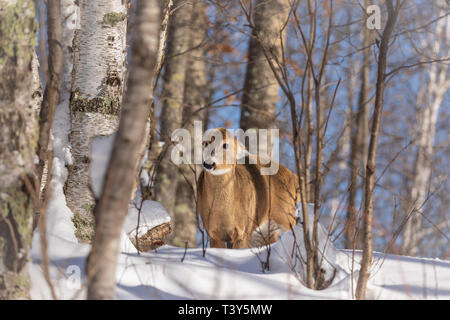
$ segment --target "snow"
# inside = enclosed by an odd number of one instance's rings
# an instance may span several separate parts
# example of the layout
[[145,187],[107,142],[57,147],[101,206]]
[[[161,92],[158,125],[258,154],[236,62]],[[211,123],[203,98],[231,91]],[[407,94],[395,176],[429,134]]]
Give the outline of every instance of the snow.
[[98,198],[100,197],[107,168],[112,150],[115,137],[115,134],[105,136],[98,136],[93,139],[91,149],[90,177],[91,179],[91,187],[95,197]]
[[[184,248],[164,246],[155,251],[138,255],[125,233],[122,238],[121,252],[118,259],[116,299],[352,299],[352,283],[356,286],[358,263],[361,252],[355,251],[355,269],[352,276],[352,251],[331,249],[335,255],[333,263],[339,268],[331,286],[325,290],[317,291],[306,288],[291,269],[290,260],[286,246],[292,246],[290,231],[283,235],[281,240],[272,246],[269,271],[264,271],[260,262],[265,260],[267,249],[216,249],[208,248],[204,258],[201,249],[188,249],[185,254]],[[375,253],[371,279],[369,281],[367,295],[369,299],[450,299],[450,261],[405,257]],[[85,298],[84,276],[85,260],[91,246],[70,241],[52,233],[49,236],[49,252],[51,259],[51,276],[59,299]],[[39,264],[40,256],[38,234],[33,240],[32,263],[30,267],[31,283],[31,295],[33,299],[49,299],[50,295]]]
[[[90,177],[91,181],[91,187],[96,198],[99,198],[103,187],[104,179],[106,174],[107,168],[112,151],[115,137],[115,132],[114,134],[103,136],[98,136],[93,139],[91,147]],[[140,176],[141,182],[143,186],[148,186],[150,179],[146,170],[142,170]],[[147,159],[148,153],[147,149],[140,164],[142,167]]]
[[142,236],[150,230],[155,227],[164,223],[170,222],[170,217],[165,209],[159,202],[147,200],[143,201],[140,213],[139,221],[138,222],[139,210],[141,203],[140,195],[138,194],[130,206],[130,209],[126,220],[124,226],[124,230],[129,237],[135,237],[137,232],[138,236]]

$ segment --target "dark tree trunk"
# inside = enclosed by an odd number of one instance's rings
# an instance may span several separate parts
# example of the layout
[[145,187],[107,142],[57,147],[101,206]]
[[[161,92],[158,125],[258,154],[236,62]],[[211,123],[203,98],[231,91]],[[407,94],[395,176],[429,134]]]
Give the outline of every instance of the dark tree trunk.
[[[187,62],[184,92],[184,102],[182,118],[186,128],[191,132],[191,136],[194,137],[194,121],[204,121],[206,113],[204,108],[205,100],[205,94],[207,86],[206,77],[206,62],[205,51],[206,29],[207,25],[203,2],[202,0],[197,0],[193,5],[190,27],[190,51],[187,57]],[[196,218],[195,197],[193,192],[195,185],[196,178],[189,165],[183,165],[181,169],[184,176],[180,178],[177,186],[176,197],[174,208],[174,219],[173,223],[174,227],[172,243],[177,246],[185,246],[186,241],[189,247],[195,247],[197,227]]]
[[174,228],[177,228],[174,213],[175,201],[174,190],[176,190],[178,183],[182,178],[178,172],[177,167],[172,163],[170,158],[172,149],[170,145],[172,131],[183,126],[183,110],[186,73],[187,66],[188,52],[190,41],[189,37],[192,11],[192,3],[179,0],[174,1],[174,12],[169,19],[169,23],[167,37],[167,48],[165,61],[164,65],[165,69],[163,76],[163,93],[161,98],[162,104],[162,108],[160,118],[160,139],[165,142],[166,151],[157,171],[156,179],[155,196],[157,201],[161,202],[169,213],[174,223]]

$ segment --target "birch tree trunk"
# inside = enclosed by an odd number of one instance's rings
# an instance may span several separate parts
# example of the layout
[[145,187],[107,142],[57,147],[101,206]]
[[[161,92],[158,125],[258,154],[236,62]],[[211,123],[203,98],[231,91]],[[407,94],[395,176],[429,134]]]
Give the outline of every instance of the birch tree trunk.
[[[280,33],[287,19],[289,10],[289,1],[281,0],[257,0],[254,5],[254,14],[253,18],[255,27],[252,31],[252,35],[249,40],[248,61],[243,91],[240,123],[240,127],[245,130],[249,129],[270,128],[274,128],[276,117],[276,106],[278,98],[279,86],[271,68],[261,48],[261,42],[272,55],[272,61],[274,56],[281,58],[281,37],[284,37],[285,32]],[[275,60],[273,65],[277,66]]]
[[69,166],[69,173],[65,191],[68,206],[74,212],[74,221],[78,239],[82,241],[91,241],[93,229],[93,221],[92,210],[95,202],[90,186],[89,164],[91,143],[95,136],[109,135],[115,132],[118,126],[124,83],[125,70],[127,11],[126,2],[121,0],[79,0],[80,20],[79,28],[75,33],[73,44],[74,62],[72,75],[73,77],[70,102],[71,120],[71,129],[70,140],[72,147],[73,164]]
[[[194,137],[194,121],[204,121],[206,113],[204,108],[205,100],[205,93],[207,88],[206,73],[205,41],[207,24],[203,0],[198,0],[193,3],[189,35],[190,37],[189,45],[190,51],[187,57],[187,62],[185,80],[182,119],[187,129],[191,132],[191,136]],[[174,208],[174,226],[172,244],[179,246],[184,246],[187,241],[189,247],[195,247],[197,227],[196,218],[196,210],[193,191],[192,187],[194,187],[196,178],[189,167],[186,165],[182,169],[185,177],[190,181],[189,183],[182,177],[180,178],[177,186],[176,197]]]
[[[165,65],[165,70],[163,76],[163,93],[161,98],[162,108],[160,118],[160,132],[161,140],[167,144],[171,143],[171,135],[174,130],[182,127],[183,104],[187,64],[187,53],[190,41],[189,35],[192,11],[192,3],[179,0],[174,2],[173,14],[169,19]],[[176,166],[171,162],[170,158],[172,147],[169,145],[166,150],[165,156],[162,160],[159,166],[156,177],[155,197],[157,201],[161,202],[169,213],[174,224],[173,227],[177,229],[174,215],[175,197],[174,193],[181,178]]]
[[15,1],[11,0],[2,0],[0,4],[0,299],[21,299],[29,297],[29,279],[27,266],[32,237],[32,223],[34,211],[36,191],[38,186],[34,184],[34,161],[37,144],[38,132],[38,116],[40,100],[42,93],[38,71],[38,66],[34,49],[37,43],[36,35],[37,27],[34,1],[28,0]]
[[[450,81],[448,77],[450,70],[448,63],[432,63],[428,69],[428,81],[426,84],[424,99],[417,99],[417,101],[424,101],[426,104],[417,106],[419,111],[417,118],[417,130],[415,139],[416,153],[413,172],[412,175],[413,179],[411,187],[409,191],[409,201],[410,205],[408,209],[407,214],[402,246],[402,253],[406,255],[416,255],[421,238],[422,220],[421,210],[426,201],[432,167],[433,147],[439,110],[442,104],[445,94],[450,87]],[[448,57],[450,53],[450,19],[448,15],[437,21],[435,29],[433,33],[427,37],[423,44],[422,49],[431,48],[432,52],[428,53],[431,56],[436,56]],[[441,1],[441,8],[436,16],[443,16],[446,12],[445,8],[446,4]]]
[[159,7],[155,0],[137,0],[136,23],[131,52],[130,68],[127,91],[125,95],[119,129],[116,135],[102,194],[95,208],[96,230],[92,249],[87,261],[88,299],[113,299],[116,279],[116,266],[122,226],[127,213],[131,194],[139,161],[139,153],[145,140],[145,134],[150,114],[150,107],[153,97],[152,91],[153,85],[154,69],[157,55],[159,35]]

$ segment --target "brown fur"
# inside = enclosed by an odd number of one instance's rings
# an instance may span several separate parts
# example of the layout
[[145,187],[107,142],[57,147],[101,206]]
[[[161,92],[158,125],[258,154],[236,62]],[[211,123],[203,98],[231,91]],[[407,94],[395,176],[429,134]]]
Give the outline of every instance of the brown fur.
[[[220,175],[214,175],[204,169],[200,175],[198,182],[198,205],[203,224],[211,240],[211,247],[225,247],[230,244],[232,248],[246,248],[252,245],[252,236],[257,228],[268,222],[270,225],[274,222],[286,230],[290,230],[295,223],[294,213],[295,205],[298,200],[297,176],[280,163],[278,173],[274,175],[261,175],[260,170],[262,166],[259,162],[255,164],[249,164],[248,158],[254,155],[247,155],[245,164],[218,164],[216,169],[231,169],[227,173]],[[218,129],[225,136],[224,143],[234,139],[235,150],[231,151],[236,153],[238,144],[236,139],[222,127]],[[262,245],[277,241],[279,232],[273,232],[267,236],[264,236]]]

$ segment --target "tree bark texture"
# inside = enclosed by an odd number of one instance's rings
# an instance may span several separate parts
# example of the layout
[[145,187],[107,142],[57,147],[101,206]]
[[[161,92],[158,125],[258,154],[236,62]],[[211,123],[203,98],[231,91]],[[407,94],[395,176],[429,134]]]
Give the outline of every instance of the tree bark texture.
[[38,66],[34,49],[37,43],[37,23],[35,17],[35,5],[33,0],[5,0],[0,2],[0,299],[23,299],[29,297],[29,279],[27,266],[32,237],[32,223],[34,212],[34,198],[37,186],[33,185],[34,178],[34,161],[38,136],[38,123],[39,103],[41,99],[41,86],[38,74]]
[[[263,44],[271,55],[273,61],[275,55],[281,62],[281,40],[286,32],[282,32],[283,26],[287,19],[289,10],[289,2],[284,0],[257,0],[254,5],[254,13],[253,18],[255,27],[252,31],[252,36],[250,37],[248,53],[248,61],[244,85],[243,89],[240,127],[245,130],[249,129],[268,128],[274,127],[276,118],[276,106],[278,98],[279,85],[263,52],[261,45]],[[277,66],[275,60],[273,65]]]
[[72,76],[73,76],[70,101],[71,121],[71,129],[70,140],[72,148],[73,163],[69,167],[69,174],[65,190],[68,205],[75,215],[74,221],[78,239],[89,242],[92,238],[93,222],[92,210],[95,202],[90,187],[89,165],[90,161],[90,149],[93,138],[97,136],[109,135],[115,132],[118,126],[124,85],[125,70],[127,13],[126,2],[121,0],[79,0],[80,16],[79,29],[76,29],[72,47],[74,56]]

